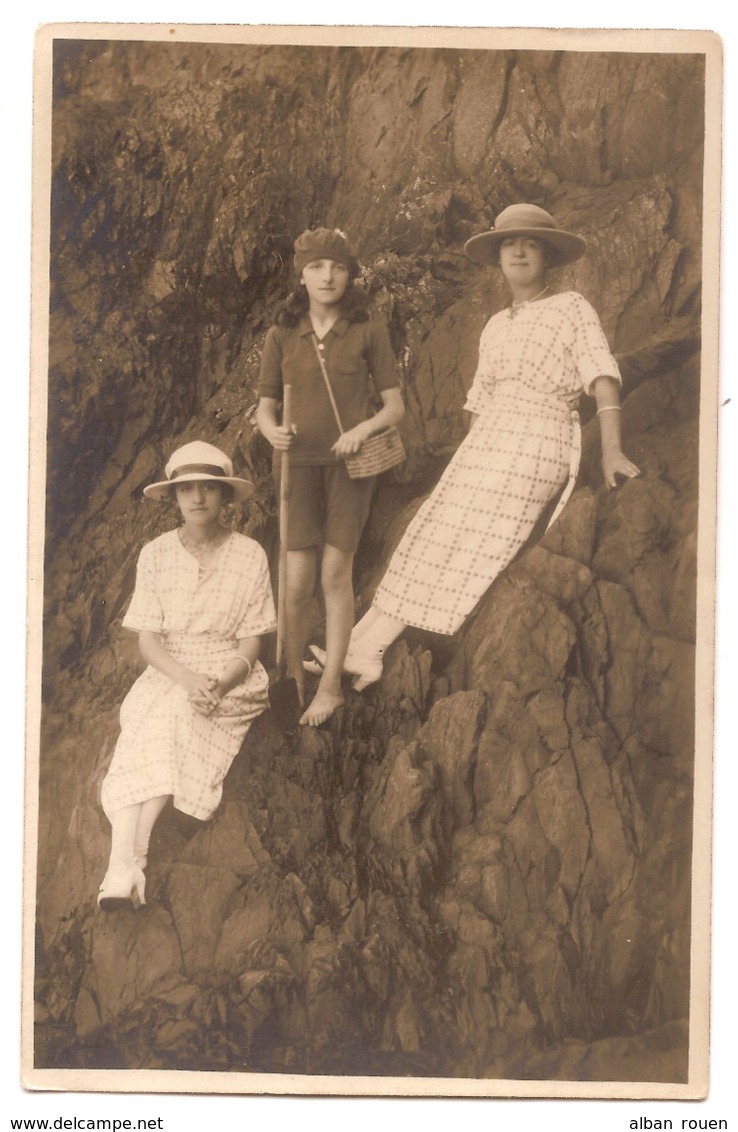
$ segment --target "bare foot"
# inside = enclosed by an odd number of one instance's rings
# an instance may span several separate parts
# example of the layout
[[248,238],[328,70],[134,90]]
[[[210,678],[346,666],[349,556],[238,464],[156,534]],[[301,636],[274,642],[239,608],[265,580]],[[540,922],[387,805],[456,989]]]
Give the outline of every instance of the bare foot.
[[319,689],[316,695],[300,719],[300,725],[318,726],[330,718],[334,711],[344,703],[343,695],[330,693]]

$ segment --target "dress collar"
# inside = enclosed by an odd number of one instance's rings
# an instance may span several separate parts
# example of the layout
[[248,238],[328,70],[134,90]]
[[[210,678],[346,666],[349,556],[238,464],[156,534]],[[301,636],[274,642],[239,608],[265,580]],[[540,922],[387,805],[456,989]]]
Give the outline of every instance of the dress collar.
[[[344,337],[349,326],[348,320],[343,315],[339,317],[327,333],[333,333],[340,338]],[[310,335],[315,332],[312,323],[308,314],[304,314],[301,319],[298,328],[300,336]]]

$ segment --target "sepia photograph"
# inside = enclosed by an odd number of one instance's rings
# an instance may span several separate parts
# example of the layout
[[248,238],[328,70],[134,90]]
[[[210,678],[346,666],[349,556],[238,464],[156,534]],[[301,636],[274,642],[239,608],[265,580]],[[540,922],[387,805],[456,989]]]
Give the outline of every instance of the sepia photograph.
[[717,467],[721,44],[710,32],[72,24],[39,29],[35,57],[33,316],[23,1051],[24,1088],[112,1092],[703,1099],[708,1083],[710,868]]

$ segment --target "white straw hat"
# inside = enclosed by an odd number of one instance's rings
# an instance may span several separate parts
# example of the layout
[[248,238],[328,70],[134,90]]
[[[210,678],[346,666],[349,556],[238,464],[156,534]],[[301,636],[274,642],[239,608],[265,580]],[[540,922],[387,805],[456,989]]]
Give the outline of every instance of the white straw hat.
[[201,441],[194,441],[181,447],[174,452],[165,468],[166,479],[145,487],[144,495],[148,498],[160,501],[170,497],[173,487],[179,483],[210,480],[231,485],[238,500],[245,500],[253,493],[254,487],[250,481],[234,476],[232,461],[217,447]]

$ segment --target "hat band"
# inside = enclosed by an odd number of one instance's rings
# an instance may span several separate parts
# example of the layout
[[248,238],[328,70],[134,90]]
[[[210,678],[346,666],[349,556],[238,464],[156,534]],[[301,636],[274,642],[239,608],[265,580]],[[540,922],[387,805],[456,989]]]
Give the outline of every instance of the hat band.
[[228,478],[225,470],[221,466],[206,464],[185,464],[173,470],[169,477],[170,482],[183,475],[193,473],[200,473],[212,476],[223,477]]
[[550,230],[557,231],[555,224],[546,222],[534,221],[528,224],[511,222],[492,229],[492,231],[501,233],[509,229],[515,230],[522,229],[526,229],[530,230],[537,229]]

